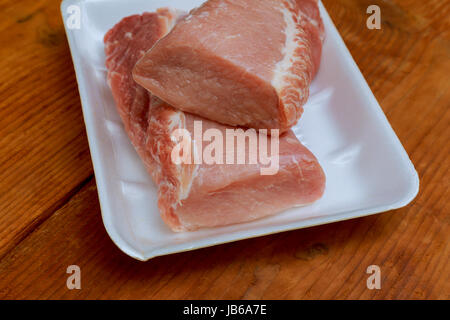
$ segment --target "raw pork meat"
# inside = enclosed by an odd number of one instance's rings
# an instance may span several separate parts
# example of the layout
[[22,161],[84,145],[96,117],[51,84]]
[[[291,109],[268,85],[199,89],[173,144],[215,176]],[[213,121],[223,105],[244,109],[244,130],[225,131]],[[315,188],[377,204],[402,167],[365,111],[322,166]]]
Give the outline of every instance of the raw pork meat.
[[178,23],[169,34],[158,42],[136,65],[133,74],[136,81],[155,95],[178,109],[195,114],[224,124],[254,128],[275,128],[284,131],[296,124],[301,115],[309,94],[309,86],[319,67],[324,34],[324,30],[316,0],[209,0]]
[[169,31],[179,17],[178,13],[167,9],[161,9],[154,13],[146,13],[125,18],[106,34],[104,40],[109,83],[126,131],[147,169],[158,186],[158,204],[163,220],[175,231],[195,230],[199,228],[220,226],[249,221],[273,214],[291,207],[311,203],[321,197],[325,184],[325,176],[317,160],[297,139],[291,131],[280,137],[279,150],[279,171],[274,175],[260,175],[261,164],[175,164],[170,157],[177,142],[173,135],[175,129],[184,128],[194,135],[194,121],[202,121],[203,132],[213,127],[223,133],[230,128],[175,109],[149,93],[132,80],[132,69],[137,60],[162,37]]

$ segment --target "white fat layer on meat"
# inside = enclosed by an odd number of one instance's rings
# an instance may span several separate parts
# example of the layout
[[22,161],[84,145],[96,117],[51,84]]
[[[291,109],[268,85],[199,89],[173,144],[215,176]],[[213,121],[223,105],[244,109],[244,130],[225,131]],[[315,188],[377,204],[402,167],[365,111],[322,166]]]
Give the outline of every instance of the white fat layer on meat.
[[164,35],[171,31],[172,28],[178,23],[179,19],[185,16],[187,12],[177,9],[169,9],[170,16],[163,15],[159,15],[159,19],[161,20],[165,23],[166,29],[164,33]]
[[304,180],[304,178],[303,171],[301,166],[296,159],[295,156],[292,156],[292,160],[295,164],[298,170],[302,180]]
[[299,16],[300,16],[306,20],[314,26],[317,27],[319,26],[319,23],[317,19],[314,19],[307,15],[302,12],[299,12]]
[[[309,76],[306,69],[299,74],[293,73],[292,68],[295,63],[306,58],[305,56],[296,56],[296,50],[300,48],[308,49],[308,44],[303,41],[303,39],[306,35],[303,29],[299,28],[298,24],[305,23],[303,19],[307,16],[299,12],[295,17],[293,12],[295,11],[291,1],[285,1],[279,8],[285,20],[285,47],[282,49],[283,59],[275,65],[274,75],[271,84],[279,94],[284,88],[291,86],[289,85],[293,78],[303,83]],[[286,108],[296,113],[301,106],[301,100],[303,100],[304,94],[304,90],[292,91],[285,92],[284,98],[291,101],[283,106]],[[300,99],[296,99],[296,94],[300,94]]]
[[[302,12],[299,12],[299,16],[306,20],[315,27],[318,28],[319,28],[320,23],[319,20],[313,18],[307,15]],[[319,37],[323,44],[323,42],[325,38],[325,33],[323,32],[319,32]]]
[[[185,200],[189,196],[192,185],[194,179],[197,174],[198,165],[195,165],[193,174],[189,178],[188,184],[182,183],[185,181],[182,181],[183,177],[184,164],[175,165],[177,169],[179,181],[178,200],[171,205],[175,209],[179,205],[181,205],[181,201]],[[170,133],[179,128],[184,128],[185,120],[184,113],[177,111],[170,116],[168,128]],[[178,18],[186,14],[185,12],[180,10],[170,10],[172,17],[161,16],[161,19],[164,19],[166,26],[166,33],[168,33],[175,25],[178,21]],[[163,102],[157,98],[152,96],[152,103],[158,105]],[[176,139],[171,135],[170,138],[176,144]],[[164,181],[160,183],[162,184],[169,185],[168,181]],[[158,154],[160,154],[159,145],[158,146]],[[160,162],[160,159],[157,160]]]
[[[298,49],[300,44],[297,40],[297,35],[298,31],[296,23],[294,20],[293,14],[287,6],[282,5],[280,9],[284,17],[285,23],[285,29],[284,31],[286,39],[284,48],[282,49],[283,59],[277,63],[275,67],[274,75],[271,84],[279,93],[286,84],[285,77],[292,77],[301,78],[289,71],[294,63],[296,59],[295,54],[296,49]],[[288,3],[291,7],[292,5],[289,1],[285,3]]]
[[[187,185],[183,180],[184,172],[186,166],[192,166],[181,163],[183,164],[175,165],[177,169],[180,185],[179,192],[178,201],[172,204],[172,207],[175,208],[179,205],[181,205],[181,201],[187,199],[190,193],[194,179],[197,175],[198,165],[194,165],[194,169],[192,175],[188,176],[188,181]],[[177,129],[185,128],[185,115],[181,112],[178,111],[173,113],[170,117],[169,124],[169,132],[173,132]],[[171,135],[171,140],[176,143],[176,139]],[[195,147],[195,142],[194,145],[194,152],[196,152]]]
[[[176,129],[182,128],[183,126],[183,121],[181,112],[177,112],[179,111],[175,112],[170,116],[169,123],[169,131],[172,132]],[[172,136],[171,135],[171,140],[175,142],[176,142],[176,139]]]

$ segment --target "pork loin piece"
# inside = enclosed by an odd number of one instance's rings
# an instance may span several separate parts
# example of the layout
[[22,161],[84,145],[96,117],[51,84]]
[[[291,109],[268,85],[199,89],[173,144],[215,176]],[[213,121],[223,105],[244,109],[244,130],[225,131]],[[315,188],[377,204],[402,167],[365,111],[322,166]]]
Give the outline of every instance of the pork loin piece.
[[254,128],[269,128],[280,129],[282,133],[296,124],[302,113],[309,94],[309,86],[319,67],[324,33],[323,25],[316,0],[209,0],[178,23],[169,34],[158,42],[137,64],[133,72],[136,81],[155,95],[178,109],[195,114],[224,124]]
[[[177,18],[177,13],[166,9],[162,9],[155,13],[146,13],[125,18],[108,32],[104,39],[109,82],[120,114],[127,132],[133,144],[158,187],[158,205],[162,218],[173,231],[195,230],[199,228],[221,226],[249,221],[273,214],[291,207],[311,203],[321,197],[325,184],[325,176],[315,157],[300,143],[292,132],[288,132],[280,138],[279,155],[279,171],[274,175],[261,175],[261,164],[210,164],[176,164],[170,157],[178,141],[173,133],[178,129],[186,129],[194,138],[194,122],[201,121],[203,131],[214,128],[225,135],[226,126],[177,110],[149,93],[132,80],[132,68],[135,63],[158,39],[166,34]],[[198,148],[193,148],[194,152],[198,152]]]

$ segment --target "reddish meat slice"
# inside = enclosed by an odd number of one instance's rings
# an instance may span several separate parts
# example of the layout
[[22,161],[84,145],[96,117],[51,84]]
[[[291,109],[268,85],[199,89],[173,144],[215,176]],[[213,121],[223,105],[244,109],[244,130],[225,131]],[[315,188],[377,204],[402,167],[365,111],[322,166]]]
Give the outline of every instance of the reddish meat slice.
[[194,121],[200,121],[204,130],[214,128],[225,135],[225,130],[231,128],[175,109],[150,94],[132,80],[132,67],[145,51],[152,47],[157,40],[169,31],[177,18],[176,12],[161,8],[157,13],[146,13],[125,18],[107,33],[104,40],[109,82],[120,114],[129,137],[158,187],[158,205],[163,219],[173,231],[195,230],[199,228],[221,226],[253,220],[276,213],[293,206],[308,204],[320,198],[324,190],[325,178],[322,169],[313,155],[303,146],[290,131],[280,138],[279,155],[279,171],[274,175],[261,175],[260,170],[262,166],[258,164],[223,164],[176,164],[172,161],[171,154],[178,141],[174,137],[175,129],[185,129],[194,136]]
[[171,32],[154,46],[136,65],[133,74],[136,81],[155,95],[177,108],[224,124],[256,128],[277,128],[284,131],[296,124],[301,115],[309,94],[309,86],[315,74],[319,68],[324,30],[316,0],[209,0],[177,24]]

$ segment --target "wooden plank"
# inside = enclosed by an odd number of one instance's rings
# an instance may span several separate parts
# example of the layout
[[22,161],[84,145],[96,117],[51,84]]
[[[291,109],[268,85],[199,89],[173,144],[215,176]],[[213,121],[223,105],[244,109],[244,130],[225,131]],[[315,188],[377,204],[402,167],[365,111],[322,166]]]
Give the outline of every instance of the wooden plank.
[[[52,26],[50,30],[60,30],[59,23],[50,13],[56,12],[56,5],[39,2],[23,1],[24,5],[6,1],[9,5],[0,5],[8,14],[8,18],[0,22],[0,67],[8,72],[12,82],[0,83],[1,104],[2,124],[0,128],[1,171],[0,200],[0,251],[6,254],[0,262],[0,298],[63,299],[83,298],[148,299],[218,298],[231,299],[402,299],[450,299],[449,263],[449,155],[450,86],[448,76],[450,71],[449,22],[450,5],[444,1],[426,1],[328,0],[324,3],[359,66],[412,159],[421,177],[421,190],[415,201],[406,208],[374,216],[254,239],[154,259],[144,263],[133,260],[119,251],[108,237],[101,222],[95,184],[92,179],[77,193],[77,188],[92,172],[89,159],[73,74],[64,68],[71,63],[67,46],[49,31],[42,45],[35,44],[41,25]],[[66,286],[66,267],[73,264],[80,265],[82,274],[82,290],[68,290]],[[367,16],[366,9],[369,4],[379,4],[382,15],[382,30],[368,30],[365,26]],[[382,274],[382,290],[367,290],[365,269],[372,264],[380,266]],[[6,43],[4,30],[15,36],[17,54],[12,55],[5,48]],[[66,204],[52,215],[53,210],[68,200]],[[19,51],[27,43],[32,50]],[[48,58],[43,63],[36,52]],[[15,26],[21,24],[34,23],[28,27]],[[18,67],[13,67],[12,61],[20,62]]]
[[[449,252],[447,231],[442,223],[444,212],[432,211],[417,204],[398,211],[360,219],[254,239],[168,256],[156,258],[145,263],[136,261],[126,256],[118,250],[108,237],[101,222],[94,181],[90,181],[86,187],[21,243],[0,262],[0,299],[71,299],[75,298],[104,299],[196,299],[213,298],[236,299],[288,299],[421,298],[448,298],[448,268]],[[366,267],[373,264],[379,265],[382,271],[382,289],[371,291],[366,288]],[[67,266],[76,264],[81,267],[81,290],[67,290]]]
[[77,87],[70,55],[59,12],[59,1],[32,1],[2,1],[0,24],[0,112],[0,257],[10,250],[36,226],[49,216],[77,190],[79,185],[93,174],[85,133]]

